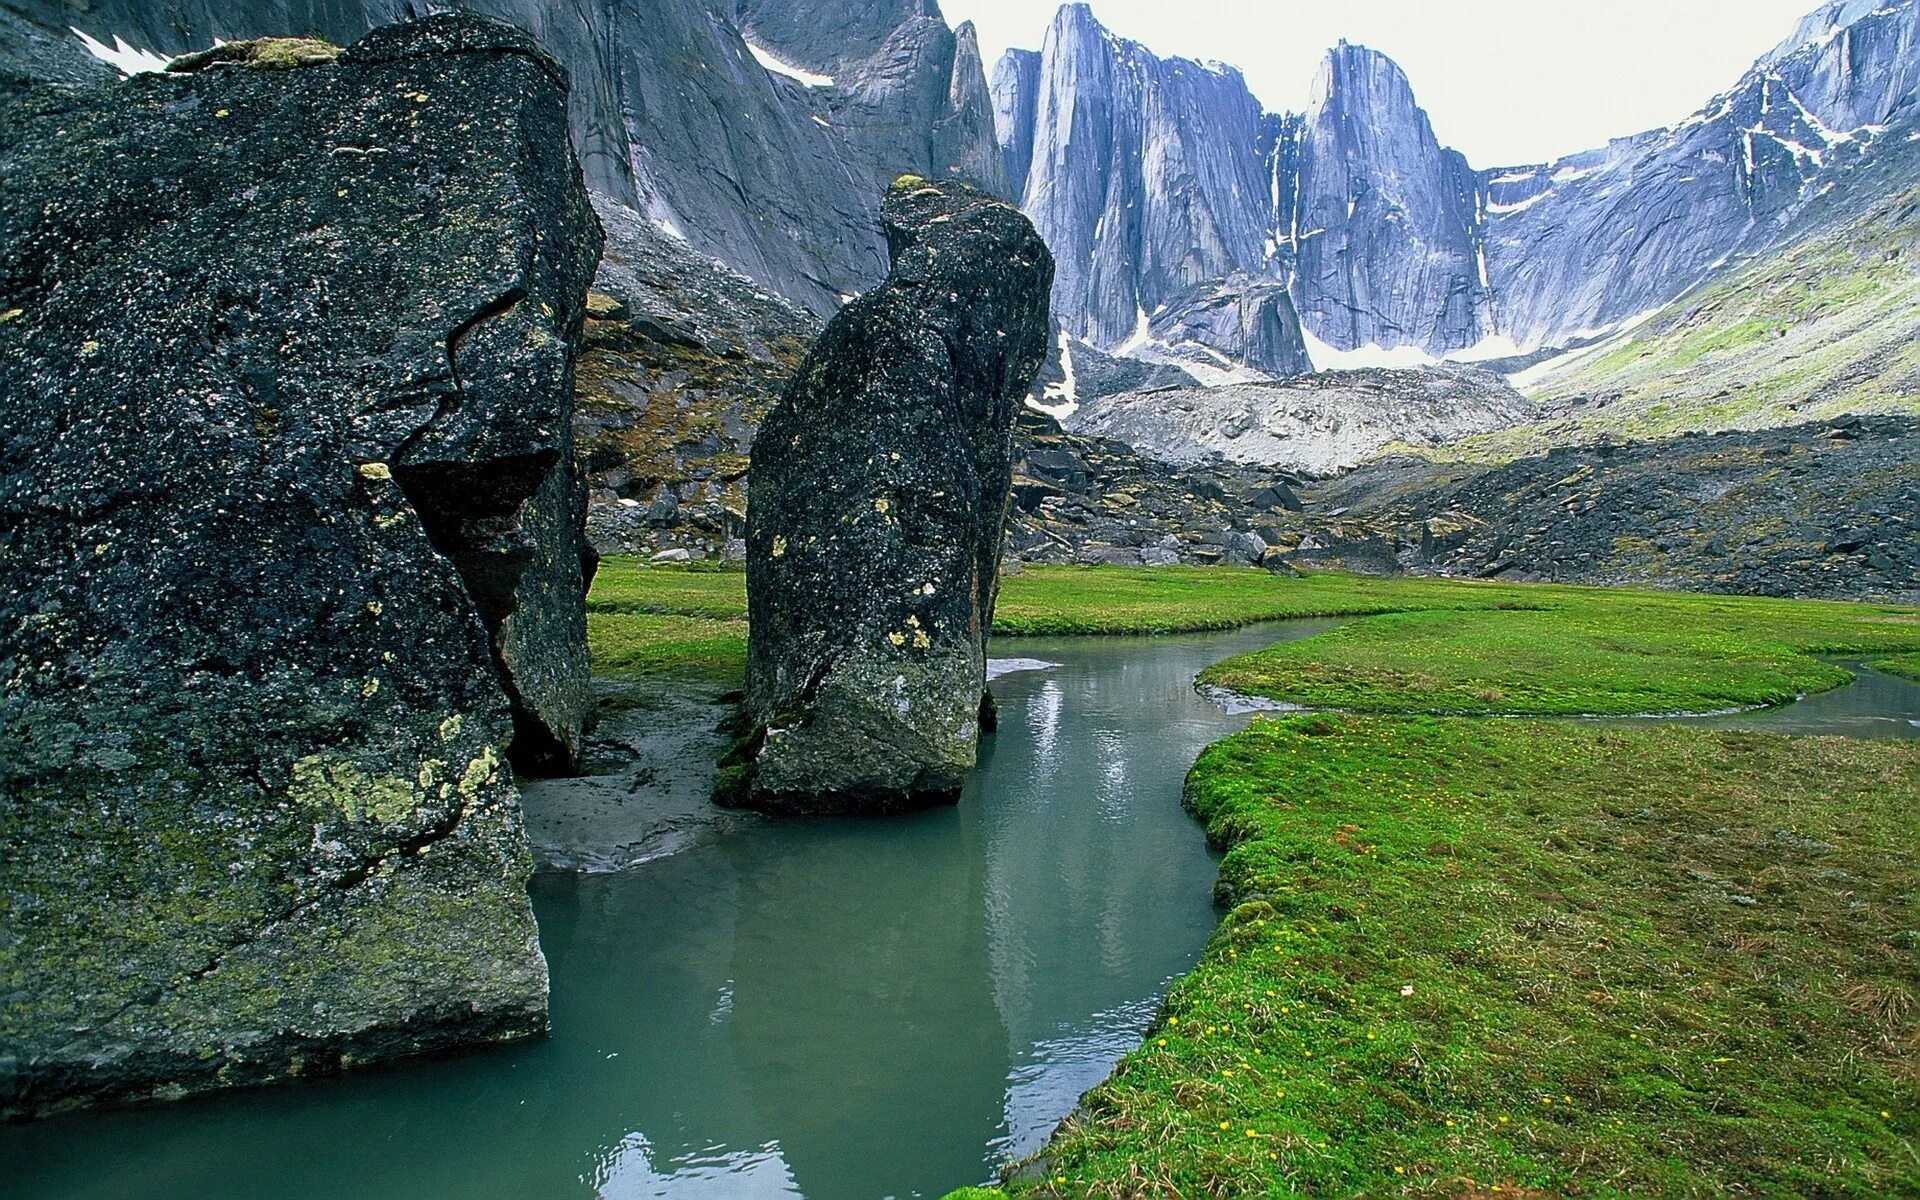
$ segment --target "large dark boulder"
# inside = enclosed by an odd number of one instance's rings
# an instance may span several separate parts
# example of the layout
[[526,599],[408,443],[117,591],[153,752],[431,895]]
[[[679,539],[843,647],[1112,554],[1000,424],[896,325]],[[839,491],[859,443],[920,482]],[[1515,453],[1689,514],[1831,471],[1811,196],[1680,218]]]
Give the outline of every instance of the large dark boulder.
[[1014,418],[1044,357],[1053,262],[1043,242],[1020,212],[973,189],[906,177],[891,187],[882,206],[894,268],[885,285],[852,302],[829,323],[784,398],[774,407],[753,444],[748,522],[750,637],[747,701],[754,732],[740,753],[750,778],[735,793],[755,807],[790,812],[883,812],[954,799],[975,761],[985,680],[985,639],[991,624],[1011,478]]
[[166,1096],[543,1030],[548,985],[524,882],[531,868],[509,756],[548,765],[571,757],[586,699],[580,497],[571,473],[572,358],[600,236],[567,141],[565,78],[524,34],[490,21],[438,18],[373,32],[340,54],[309,42],[227,47],[192,70],[76,89],[14,92],[0,114],[0,600],[0,1110],[16,1115],[96,1099]]

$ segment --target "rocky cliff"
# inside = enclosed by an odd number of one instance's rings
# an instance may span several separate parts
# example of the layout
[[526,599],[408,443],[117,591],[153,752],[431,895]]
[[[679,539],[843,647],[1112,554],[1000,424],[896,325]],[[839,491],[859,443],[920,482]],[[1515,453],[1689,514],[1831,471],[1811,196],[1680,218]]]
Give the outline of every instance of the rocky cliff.
[[1011,483],[1014,421],[1045,353],[1053,261],[1030,223],[1011,207],[968,187],[905,177],[888,190],[884,210],[894,267],[885,285],[850,303],[827,326],[753,444],[747,539],[749,638],[746,703],[753,730],[738,755],[745,773],[732,798],[761,808],[787,812],[884,812],[955,799],[976,757],[985,684],[985,637],[991,626]]
[[20,54],[30,74],[71,71],[72,27],[110,46],[116,39],[169,56],[202,49],[214,41],[300,31],[341,43],[424,7],[461,9],[505,20],[532,33],[572,78],[571,127],[590,189],[640,213],[669,235],[824,316],[883,276],[888,262],[873,196],[898,173],[964,178],[996,192],[1004,186],[984,72],[971,30],[949,31],[932,0],[871,4],[856,0],[795,4],[787,0],[653,0],[640,6],[584,0],[456,0],[424,6],[409,0],[179,0],[161,6],[140,0],[11,0],[27,30],[63,55]]
[[1913,89],[1920,80],[1920,2],[1904,0],[1859,15],[1848,5],[1828,6],[1825,17],[1851,22],[1828,29],[1811,17],[1806,41],[1774,50],[1728,91],[1676,126],[1616,140],[1605,147],[1548,164],[1486,172],[1486,247],[1497,329],[1522,346],[1563,343],[1583,331],[1602,329],[1665,304],[1742,256],[1765,252],[1790,232],[1796,215],[1830,191],[1851,191],[1854,173],[1889,149],[1901,147],[1917,116]]
[[[1365,364],[1340,352],[1398,349],[1413,357],[1491,356],[1575,343],[1670,301],[1740,257],[1768,251],[1790,235],[1798,215],[1908,134],[1920,77],[1920,0],[1840,0],[1823,8],[1733,87],[1685,121],[1548,164],[1478,170],[1438,142],[1403,73],[1380,53],[1344,43],[1329,53],[1304,114],[1264,114],[1231,69],[1161,58],[1100,28],[1084,4],[1062,8],[1040,52],[1011,51],[995,73],[995,104],[1007,176],[1063,260],[1054,308],[1065,329],[1102,349],[1150,357],[1161,305],[1181,291],[1285,287],[1322,368]],[[1283,375],[1299,368],[1226,331],[1208,331],[1199,342],[1238,365]]]
[[0,510],[0,927],[0,1109],[21,1114],[96,1099],[172,1096],[544,1029],[546,976],[524,883],[531,868],[509,759],[563,761],[577,744],[585,697],[583,568],[571,438],[572,356],[600,236],[566,138],[566,85],[559,67],[516,30],[464,17],[371,32],[342,53],[318,41],[230,44],[183,71],[73,89],[12,89],[0,113]]
[[1298,147],[1277,146],[1274,173],[1292,165],[1291,206],[1274,214],[1296,303],[1309,330],[1338,348],[1416,346],[1435,355],[1474,346],[1492,333],[1489,286],[1480,268],[1480,231],[1476,228],[1478,179],[1461,154],[1441,146],[1403,71],[1383,54],[1343,42],[1325,59],[1304,117],[1289,130]]
[[[1061,7],[1038,58],[1015,52],[996,68],[996,108],[1006,119],[1002,132],[1008,179],[1024,179],[1020,201],[1060,263],[1052,299],[1056,317],[1067,332],[1106,349],[1151,340],[1153,315],[1201,285],[1239,270],[1262,268],[1270,225],[1260,202],[1269,185],[1259,150],[1261,112],[1236,70],[1157,56],[1139,44],[1116,37],[1100,26],[1084,3]],[[1300,369],[1288,346],[1250,345],[1231,336],[1212,349],[1238,359],[1265,350],[1257,367],[1280,372]]]

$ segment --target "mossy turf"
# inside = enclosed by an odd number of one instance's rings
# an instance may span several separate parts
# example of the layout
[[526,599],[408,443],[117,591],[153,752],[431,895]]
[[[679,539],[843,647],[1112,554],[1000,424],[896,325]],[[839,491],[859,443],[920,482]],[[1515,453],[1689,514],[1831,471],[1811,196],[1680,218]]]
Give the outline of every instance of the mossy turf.
[[1882,652],[1910,647],[1920,635],[1920,619],[1910,610],[1827,603],[1552,587],[1517,588],[1535,607],[1502,611],[1397,613],[1344,624],[1320,636],[1229,660],[1204,671],[1202,681],[1298,705],[1366,712],[1559,715],[1697,712],[1781,704],[1849,682],[1850,673],[1818,655]]
[[1884,658],[1869,664],[1876,670],[1910,679],[1920,680],[1920,653],[1909,653]]
[[1204,752],[1188,780],[1188,803],[1226,854],[1218,889],[1232,910],[1194,971],[1173,988],[1162,1018],[1009,1190],[1067,1196],[1386,1195],[1920,1195],[1920,1008],[1920,834],[1911,817],[1920,798],[1920,746],[1659,727],[1627,731],[1504,720],[1303,715],[1265,720]]
[[588,642],[594,671],[599,674],[677,674],[734,683],[740,678],[744,669],[747,629],[745,620],[648,613],[589,611]]

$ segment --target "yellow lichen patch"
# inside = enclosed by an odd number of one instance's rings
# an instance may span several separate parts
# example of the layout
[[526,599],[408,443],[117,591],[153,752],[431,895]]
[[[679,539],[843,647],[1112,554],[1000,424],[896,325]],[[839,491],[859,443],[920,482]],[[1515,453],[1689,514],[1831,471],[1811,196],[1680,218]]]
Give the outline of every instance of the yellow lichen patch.
[[904,646],[906,639],[906,635],[899,631],[893,631],[888,634],[888,639],[890,643],[897,647]]
[[228,66],[264,70],[284,70],[332,63],[342,51],[339,47],[320,39],[301,37],[269,37],[223,43],[207,50],[182,56],[169,64],[168,71],[174,73],[190,73],[218,66]]
[[288,790],[288,798],[302,807],[327,813],[340,813],[350,820],[372,820],[383,825],[399,821],[413,813],[417,804],[417,794],[411,782],[396,776],[370,774],[353,761],[336,755],[324,753],[305,757],[294,762]]
[[463,726],[463,717],[459,714],[455,714],[448,717],[439,724],[438,731],[439,737],[443,743],[452,741],[459,736]]
[[15,307],[0,313],[0,324],[5,324],[15,320],[22,316],[24,312],[22,308]]
[[586,294],[585,311],[589,317],[601,320],[618,319],[626,310],[625,304],[617,298],[603,291],[591,290]]
[[365,680],[361,688],[361,694],[363,698],[371,698],[378,693],[381,684],[377,678],[371,677]]
[[468,799],[475,798],[482,787],[491,782],[497,774],[501,759],[494,747],[488,744],[477,757],[469,761],[458,784],[459,794]]
[[884,515],[890,510],[890,501],[885,497],[881,497],[874,500],[873,505],[877,512]]
[[771,551],[772,557],[777,558],[782,557],[786,551],[788,544],[784,536],[776,536],[773,541]]
[[359,474],[364,478],[372,480],[388,480],[392,478],[391,468],[386,462],[368,462],[360,465],[357,469]]

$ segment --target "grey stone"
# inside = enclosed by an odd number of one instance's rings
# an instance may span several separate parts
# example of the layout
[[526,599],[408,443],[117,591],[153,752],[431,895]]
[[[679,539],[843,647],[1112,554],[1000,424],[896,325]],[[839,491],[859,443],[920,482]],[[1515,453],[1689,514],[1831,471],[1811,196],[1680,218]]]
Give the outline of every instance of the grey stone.
[[849,304],[831,321],[754,442],[747,532],[750,629],[746,703],[752,726],[730,797],[756,807],[792,812],[880,812],[954,800],[975,760],[985,679],[984,640],[992,618],[1012,475],[1014,418],[1044,354],[1052,260],[1029,222],[1011,207],[969,187],[907,178],[890,188],[883,206],[895,265],[885,285]]
[[600,235],[567,144],[562,74],[522,33],[490,22],[442,18],[376,31],[319,65],[276,70],[277,46],[230,47],[202,69],[71,89],[33,88],[0,101],[0,272],[10,316],[0,333],[0,776],[0,1108],[13,1115],[81,1102],[176,1095],[539,1032],[546,1026],[546,973],[524,884],[531,868],[509,757],[537,766],[572,757],[587,706],[580,508],[571,466],[572,358]]

